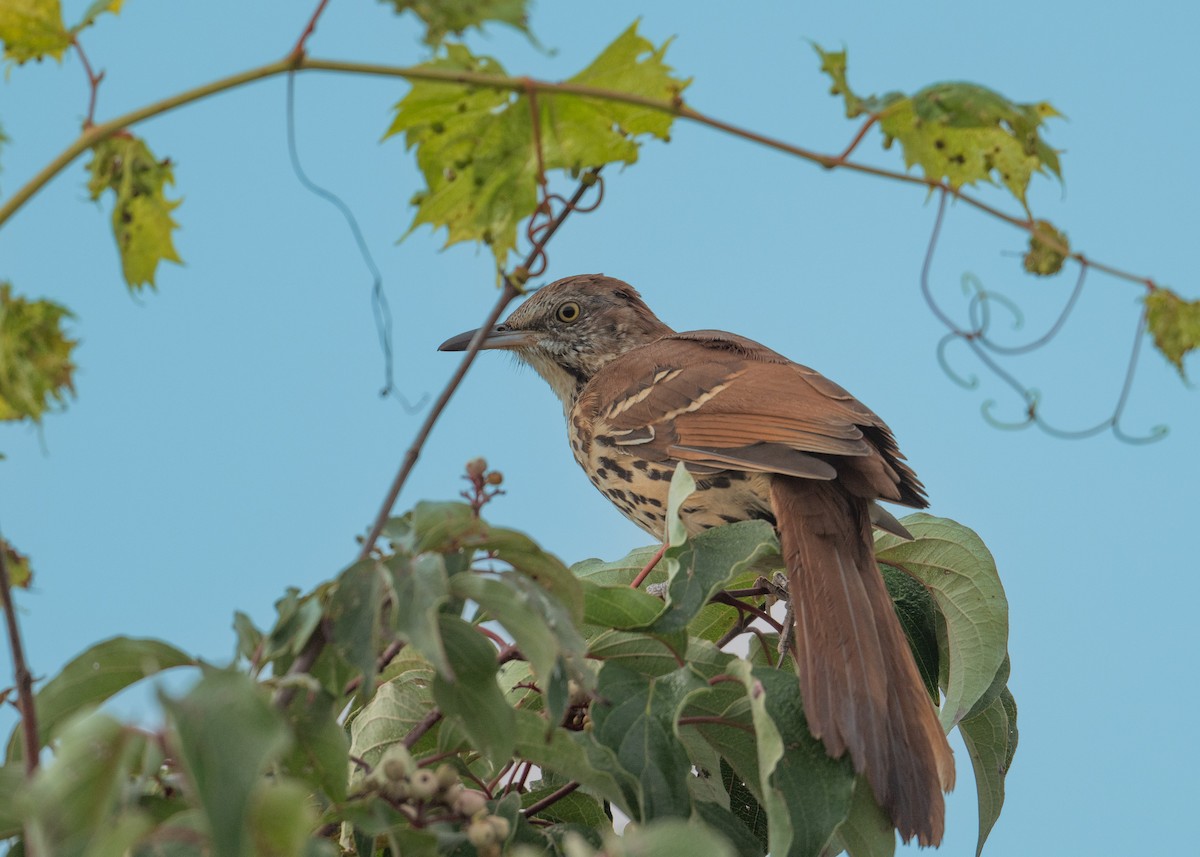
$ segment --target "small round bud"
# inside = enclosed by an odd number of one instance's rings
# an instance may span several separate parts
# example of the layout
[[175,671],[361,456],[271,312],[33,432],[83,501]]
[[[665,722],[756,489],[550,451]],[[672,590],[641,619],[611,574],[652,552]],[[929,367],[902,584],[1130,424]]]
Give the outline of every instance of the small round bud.
[[443,763],[436,768],[435,773],[438,785],[443,789],[448,788],[453,785],[460,782],[459,775],[453,766]]
[[441,801],[447,806],[453,808],[461,795],[465,788],[461,782],[456,782],[441,790],[440,795]]
[[481,819],[470,822],[466,830],[468,841],[477,848],[494,844],[496,839],[496,835],[492,826],[488,823],[486,819]]
[[408,766],[403,759],[394,756],[384,759],[380,769],[387,780],[394,781],[401,781],[408,775]]
[[486,810],[487,804],[487,798],[483,792],[473,789],[464,788],[458,795],[452,806],[455,811],[465,817],[473,817],[476,813]]
[[494,486],[500,485],[503,481],[503,477],[501,473],[497,471],[492,471],[487,474],[486,480],[487,484]]
[[492,815],[487,818],[487,822],[491,825],[498,841],[502,842],[507,839],[511,828],[508,820],[502,816]]
[[399,780],[389,780],[384,782],[380,788],[380,792],[386,797],[395,801],[404,801],[408,799],[410,795],[410,787],[408,782],[404,778]]
[[438,788],[437,778],[434,772],[425,769],[421,769],[412,773],[409,777],[409,789],[411,796],[419,800],[428,800],[436,795]]
[[466,463],[466,472],[469,477],[473,479],[477,479],[482,478],[487,469],[487,460],[482,457],[478,457],[471,460]]

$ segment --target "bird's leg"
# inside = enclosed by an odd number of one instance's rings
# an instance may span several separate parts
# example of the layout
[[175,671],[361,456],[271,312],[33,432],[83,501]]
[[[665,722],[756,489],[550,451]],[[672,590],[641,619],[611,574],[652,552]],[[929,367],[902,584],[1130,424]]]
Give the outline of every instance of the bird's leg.
[[788,594],[788,584],[786,575],[781,572],[776,572],[771,580],[761,577],[756,580],[756,585],[766,589],[774,597],[785,602],[786,607],[778,647],[781,664],[790,652],[794,642],[794,626],[795,618],[793,606]]
[[669,544],[665,541],[646,565],[636,576],[630,585],[633,588],[638,588],[662,558]]

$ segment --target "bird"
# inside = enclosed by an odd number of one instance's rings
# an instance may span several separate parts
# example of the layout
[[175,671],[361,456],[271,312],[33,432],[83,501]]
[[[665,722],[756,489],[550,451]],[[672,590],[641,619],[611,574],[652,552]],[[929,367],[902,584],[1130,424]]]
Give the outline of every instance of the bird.
[[[601,273],[566,277],[539,288],[501,323],[485,332],[480,349],[508,350],[544,378],[562,403],[572,453],[593,484],[629,519],[659,540],[665,539],[667,493],[676,466],[682,461],[695,478],[695,491],[681,503],[679,517],[690,536],[722,524],[759,519],[777,528],[793,614],[794,655],[807,727],[834,759],[847,754],[904,840],[938,846],[944,833],[944,792],[954,787],[954,759],[874,558],[872,525],[911,539],[903,525],[877,502],[883,500],[922,509],[928,505],[924,488],[900,452],[891,430],[878,416],[832,380],[748,338],[718,330],[674,331],[652,312],[632,285]],[[477,330],[449,338],[438,350],[466,351]]]

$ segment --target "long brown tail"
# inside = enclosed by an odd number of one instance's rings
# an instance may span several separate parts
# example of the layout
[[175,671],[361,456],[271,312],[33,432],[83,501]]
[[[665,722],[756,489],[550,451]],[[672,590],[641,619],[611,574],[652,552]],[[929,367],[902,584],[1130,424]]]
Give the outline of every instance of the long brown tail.
[[880,806],[888,813],[905,842],[915,836],[921,845],[939,845],[944,831],[944,791],[954,787],[954,759],[919,673],[874,558],[867,500],[851,496],[839,483],[773,476],[772,499],[789,578],[789,593],[795,613],[796,662],[808,726],[834,759],[849,751],[855,770],[865,775]]

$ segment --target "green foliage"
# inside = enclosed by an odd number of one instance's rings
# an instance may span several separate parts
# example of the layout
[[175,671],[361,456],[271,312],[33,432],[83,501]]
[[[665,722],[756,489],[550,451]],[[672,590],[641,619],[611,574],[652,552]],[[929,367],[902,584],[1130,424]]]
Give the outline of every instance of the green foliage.
[[1049,276],[1059,272],[1068,256],[1070,246],[1065,234],[1057,229],[1047,221],[1038,219],[1035,223],[1029,239],[1029,249],[1023,259],[1025,271],[1040,276]]
[[46,410],[56,405],[64,405],[68,394],[74,394],[73,377],[75,366],[71,359],[77,341],[70,338],[63,329],[63,321],[74,317],[65,307],[48,300],[34,300],[13,296],[10,283],[0,283],[0,421],[30,420],[38,424]]
[[4,43],[4,57],[19,64],[46,56],[61,59],[64,52],[70,46],[71,36],[63,21],[60,0],[6,0],[0,7],[0,38]]
[[154,286],[158,264],[163,260],[182,263],[173,245],[172,232],[179,227],[170,214],[181,202],[165,198],[166,185],[175,183],[170,159],[158,160],[140,138],[123,134],[103,140],[93,148],[93,158],[88,167],[90,174],[88,188],[92,199],[97,201],[107,189],[114,193],[112,220],[114,236],[120,254],[125,281],[131,289],[137,290],[146,285]]
[[1188,353],[1200,347],[1200,300],[1187,301],[1169,289],[1160,287],[1148,293],[1145,298],[1147,325],[1157,347],[1179,372],[1181,377],[1185,377],[1184,359]]
[[28,556],[22,554],[6,540],[0,538],[0,551],[3,551],[4,560],[10,586],[18,588],[28,589],[32,581],[32,570]]
[[430,45],[440,44],[450,34],[461,37],[468,28],[482,29],[485,22],[494,21],[506,24],[528,34],[527,0],[383,0],[391,3],[399,14],[411,10],[426,24],[425,42]]
[[1044,120],[1061,115],[1049,103],[1018,104],[983,86],[958,82],[933,84],[909,96],[893,92],[881,97],[860,97],[849,87],[846,74],[846,52],[827,52],[813,45],[821,60],[821,68],[833,80],[832,94],[843,96],[847,118],[868,114],[876,118],[885,138],[885,149],[895,140],[900,142],[907,168],[919,164],[928,180],[947,182],[952,189],[982,181],[1003,184],[1024,206],[1030,178],[1037,172],[1048,172],[1062,179],[1058,153],[1043,140],[1040,133]]
[[[537,97],[537,135],[529,95],[481,86],[418,80],[396,107],[396,117],[384,137],[403,134],[406,147],[414,150],[427,187],[412,200],[417,209],[409,232],[422,225],[447,229],[447,246],[467,240],[490,245],[498,268],[504,269],[509,252],[517,246],[517,226],[538,207],[539,149],[544,170],[575,173],[613,163],[633,163],[638,157],[639,138],[648,135],[666,140],[673,117],[660,111],[608,101],[540,92]],[[594,62],[567,82],[666,101],[678,96],[688,82],[674,77],[664,60],[666,45],[657,48],[636,33],[636,23],[608,46]],[[506,72],[494,58],[473,56],[465,46],[450,43],[427,68],[500,77]]]
[[1006,687],[990,704],[979,713],[962,721],[960,730],[971,760],[977,785],[979,824],[977,855],[981,854],[988,836],[1003,807],[1005,778],[1013,759],[1018,741],[1016,701]]

